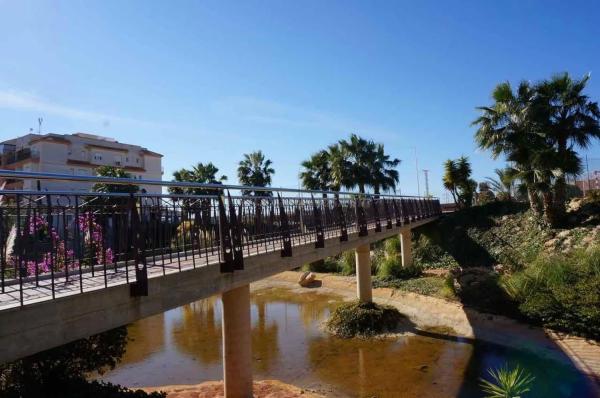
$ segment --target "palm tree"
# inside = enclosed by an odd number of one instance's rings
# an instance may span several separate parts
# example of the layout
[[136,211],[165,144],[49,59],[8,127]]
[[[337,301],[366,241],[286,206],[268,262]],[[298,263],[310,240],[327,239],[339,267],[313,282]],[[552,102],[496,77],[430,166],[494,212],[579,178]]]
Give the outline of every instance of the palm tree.
[[392,190],[395,192],[396,184],[399,180],[399,173],[395,168],[402,162],[396,158],[390,159],[390,156],[385,153],[383,144],[376,144],[373,160],[368,166],[369,172],[369,183],[373,188],[375,195],[379,194],[381,190],[385,191]]
[[[227,176],[223,175],[216,177],[220,170],[211,162],[205,163],[199,162],[190,169],[183,168],[174,172],[173,175],[174,180],[178,182],[190,182],[204,184],[221,184],[227,180]],[[223,190],[215,189],[196,187],[190,188],[173,187],[169,187],[169,193],[179,195],[200,195],[204,196],[221,194]],[[196,215],[196,220],[200,220],[206,226],[210,224],[211,214],[211,202],[210,198],[202,198],[200,201],[200,213]],[[183,207],[186,211],[182,211],[182,218],[185,222],[189,217],[189,211],[193,209],[194,200],[187,199],[183,199]],[[195,208],[196,213],[199,210]],[[185,225],[183,231],[185,231]]]
[[471,124],[479,126],[474,138],[481,149],[491,150],[494,160],[503,154],[513,163],[519,178],[526,186],[528,197],[532,210],[537,214],[541,214],[534,170],[530,161],[536,149],[543,146],[543,139],[536,132],[536,125],[534,108],[533,104],[536,96],[535,89],[527,82],[521,82],[514,93],[510,83],[506,82],[497,85],[492,94],[494,104],[490,106],[477,107],[483,114]]
[[[303,169],[300,173],[300,178],[305,189],[314,190],[320,190],[327,191],[333,189],[332,174],[332,169],[329,154],[326,150],[322,150],[310,156],[311,158],[302,162],[301,165]],[[327,194],[323,194],[323,198],[327,198]]]
[[331,189],[338,192],[342,187],[351,188],[356,184],[352,180],[351,172],[350,170],[351,164],[348,158],[347,151],[338,144],[333,144],[328,147],[327,150],[331,171]]
[[[107,193],[136,193],[140,188],[136,185],[113,184],[97,183],[92,186],[92,191],[96,192]],[[131,174],[127,173],[124,169],[112,166],[100,166],[95,169],[96,176],[104,177],[119,178],[125,178],[130,179],[132,178]]]
[[[272,162],[270,159],[266,159],[261,150],[248,154],[244,154],[244,159],[240,161],[237,170],[239,182],[243,185],[262,187],[266,187],[271,185],[271,176],[276,172],[272,167]],[[256,191],[250,190],[245,190],[243,195],[266,196],[271,196],[273,192],[260,190]]]
[[554,171],[553,202],[555,209],[557,221],[561,220],[565,213],[566,187],[566,176],[570,174],[580,174],[580,169],[576,167],[578,161],[572,157],[579,157],[573,152],[575,148],[588,148],[594,138],[600,138],[600,110],[597,103],[590,100],[588,96],[583,93],[590,76],[586,76],[580,80],[573,80],[567,72],[553,77],[538,84],[537,89],[538,94],[536,103],[542,131],[548,142],[555,149],[558,162]]
[[348,141],[344,140],[339,141],[340,149],[346,153],[349,164],[348,170],[350,174],[350,180],[353,185],[357,185],[360,193],[365,193],[365,188],[369,183],[370,179],[370,175],[369,171],[374,159],[375,147],[376,145],[373,141],[364,139],[355,134],[352,133]]
[[[228,179],[226,175],[217,176],[219,169],[211,162],[204,164],[200,162],[188,170],[184,168],[178,170],[173,173],[174,180],[180,182],[190,182],[206,184],[221,184]],[[175,194],[202,195],[213,195],[220,191],[214,189],[197,187],[191,188],[170,187],[168,192]]]
[[497,197],[504,198],[510,201],[513,198],[515,189],[515,180],[516,170],[510,167],[506,167],[502,169],[495,169],[496,178],[488,177],[486,179],[491,189],[495,193]]
[[455,203],[461,208],[471,207],[474,195],[478,184],[472,179],[470,178],[472,173],[471,166],[467,157],[463,156],[456,160],[448,159],[444,164],[444,168],[443,185],[452,195]]

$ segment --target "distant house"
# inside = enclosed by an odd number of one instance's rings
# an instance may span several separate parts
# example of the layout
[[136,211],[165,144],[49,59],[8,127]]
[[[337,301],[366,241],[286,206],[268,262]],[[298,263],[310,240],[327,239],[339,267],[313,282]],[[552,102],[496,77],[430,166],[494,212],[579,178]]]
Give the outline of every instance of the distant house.
[[[9,170],[54,173],[87,176],[95,176],[95,169],[99,166],[114,166],[122,168],[134,178],[139,179],[161,180],[163,172],[161,163],[162,155],[141,146],[121,143],[113,139],[85,133],[76,133],[72,134],[29,134],[16,138],[0,142],[0,168]],[[85,192],[90,190],[93,184],[89,183],[62,181],[39,181],[28,180],[24,181],[7,181],[5,189],[12,189],[35,190],[39,188],[43,190],[60,190]],[[140,186],[149,193],[161,193],[161,186]]]

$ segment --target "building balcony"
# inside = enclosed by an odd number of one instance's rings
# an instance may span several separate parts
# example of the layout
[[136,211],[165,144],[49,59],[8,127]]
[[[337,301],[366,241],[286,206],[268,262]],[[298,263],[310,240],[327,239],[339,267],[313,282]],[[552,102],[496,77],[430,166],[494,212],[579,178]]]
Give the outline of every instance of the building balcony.
[[12,152],[4,153],[0,158],[0,165],[3,167],[14,166],[15,164],[29,160],[39,160],[39,154],[33,151],[29,148],[25,148],[20,150]]

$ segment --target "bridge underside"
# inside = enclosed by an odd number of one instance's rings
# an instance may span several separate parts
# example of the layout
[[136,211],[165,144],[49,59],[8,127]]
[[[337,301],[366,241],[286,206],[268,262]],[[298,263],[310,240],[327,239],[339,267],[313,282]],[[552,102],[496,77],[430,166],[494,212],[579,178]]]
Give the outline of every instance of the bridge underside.
[[438,217],[432,217],[375,233],[375,225],[370,225],[368,236],[359,237],[357,232],[348,233],[348,241],[340,242],[339,236],[326,236],[325,247],[316,249],[314,242],[293,242],[293,256],[282,258],[279,246],[261,250],[244,258],[244,269],[230,273],[222,273],[217,258],[201,266],[183,258],[169,270],[165,271],[161,264],[149,264],[148,296],[132,297],[124,276],[111,280],[109,286],[105,287],[104,276],[99,275],[97,290],[93,286],[83,293],[71,294],[66,290],[55,299],[29,303],[23,306],[0,310],[0,363],[8,362],[82,338],[114,328],[204,298],[231,290],[290,269],[331,256],[399,234],[408,235],[411,229],[432,221]]

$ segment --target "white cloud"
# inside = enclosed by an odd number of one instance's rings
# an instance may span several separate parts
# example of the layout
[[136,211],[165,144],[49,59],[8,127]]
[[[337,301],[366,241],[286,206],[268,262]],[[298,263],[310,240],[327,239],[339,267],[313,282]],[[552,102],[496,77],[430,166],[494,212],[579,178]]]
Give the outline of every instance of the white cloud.
[[149,127],[157,127],[162,126],[157,123],[130,118],[118,116],[97,112],[84,110],[73,107],[52,103],[37,96],[27,92],[12,90],[0,90],[0,108],[16,110],[39,112],[42,116],[48,114],[56,115],[70,119],[74,119],[105,124],[112,123],[123,123]]

